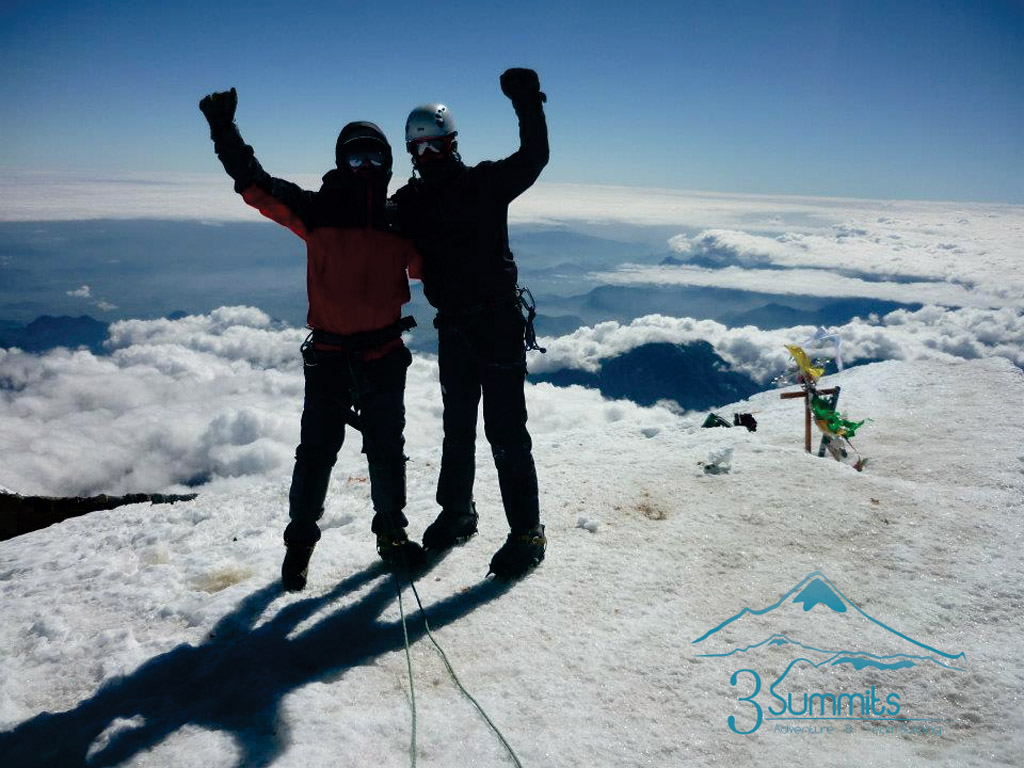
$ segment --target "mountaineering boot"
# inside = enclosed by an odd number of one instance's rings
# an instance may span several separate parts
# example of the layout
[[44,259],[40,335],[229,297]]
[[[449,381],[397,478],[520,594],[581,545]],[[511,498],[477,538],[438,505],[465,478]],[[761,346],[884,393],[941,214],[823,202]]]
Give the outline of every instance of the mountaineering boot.
[[285,558],[282,567],[282,585],[286,591],[300,591],[305,587],[307,580],[308,566],[314,547],[313,545],[294,545],[287,545]]
[[478,516],[474,504],[465,512],[454,512],[444,508],[432,524],[428,526],[423,535],[423,547],[428,550],[437,551],[448,549],[456,544],[465,542],[477,532]]
[[510,533],[504,545],[496,552],[491,561],[489,573],[493,573],[498,579],[512,579],[523,575],[542,561],[545,555],[546,541],[544,533],[545,529],[543,525],[539,525],[526,531]]
[[426,564],[426,556],[422,547],[417,543],[409,540],[404,529],[397,529],[392,532],[377,532],[377,552],[387,567],[393,570],[414,571],[418,570]]

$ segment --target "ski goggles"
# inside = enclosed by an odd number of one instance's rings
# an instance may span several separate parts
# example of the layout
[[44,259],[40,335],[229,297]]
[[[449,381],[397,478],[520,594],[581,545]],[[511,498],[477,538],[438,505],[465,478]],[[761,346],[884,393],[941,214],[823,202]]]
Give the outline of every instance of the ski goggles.
[[356,169],[366,165],[371,165],[374,167],[382,167],[385,163],[385,154],[382,150],[372,149],[374,150],[356,151],[351,151],[346,154],[346,161],[351,168]]
[[407,150],[415,157],[423,157],[430,153],[438,155],[442,155],[451,154],[456,134],[454,133],[445,136],[417,139],[407,142]]

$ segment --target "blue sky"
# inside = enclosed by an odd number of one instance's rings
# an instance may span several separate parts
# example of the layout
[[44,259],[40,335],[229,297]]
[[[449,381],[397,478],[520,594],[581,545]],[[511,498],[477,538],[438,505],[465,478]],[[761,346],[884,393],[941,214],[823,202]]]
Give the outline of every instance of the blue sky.
[[[448,103],[458,119],[462,152],[469,161],[505,155],[517,145],[515,117],[498,87],[498,74],[509,65],[537,68],[547,92],[553,156],[542,180],[737,192],[1024,203],[1024,2],[1016,1],[889,0],[603,2],[428,3],[266,2],[65,2],[0,0],[0,168],[118,172],[217,171],[197,102],[204,93],[234,85],[240,91],[239,125],[268,170],[278,175],[325,172],[332,163],[336,131],[350,119],[374,119],[399,146],[405,117],[415,104],[434,99]],[[408,164],[398,152],[397,176],[408,174]]]

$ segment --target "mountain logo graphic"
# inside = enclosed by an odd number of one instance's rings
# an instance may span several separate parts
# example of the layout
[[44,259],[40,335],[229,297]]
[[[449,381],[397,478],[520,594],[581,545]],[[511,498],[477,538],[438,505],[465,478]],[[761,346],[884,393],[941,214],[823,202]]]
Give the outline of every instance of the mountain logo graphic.
[[[734,716],[729,718],[730,728],[736,733],[751,733],[761,725],[764,708],[755,698],[762,689],[762,675],[769,682],[766,691],[771,700],[767,710],[768,720],[844,720],[918,722],[939,722],[942,718],[912,718],[906,715],[906,701],[901,702],[898,692],[879,699],[875,684],[861,692],[855,673],[866,671],[876,680],[895,681],[899,672],[914,670],[916,674],[931,675],[965,671],[966,654],[940,650],[899,631],[867,613],[847,597],[820,571],[813,571],[771,605],[758,609],[746,607],[692,641],[697,658],[733,660],[758,669],[740,669],[732,675],[731,684],[736,687],[743,672],[749,674],[756,691],[739,699],[755,706],[756,726],[744,732],[736,728]],[[810,685],[814,693],[794,691]]]

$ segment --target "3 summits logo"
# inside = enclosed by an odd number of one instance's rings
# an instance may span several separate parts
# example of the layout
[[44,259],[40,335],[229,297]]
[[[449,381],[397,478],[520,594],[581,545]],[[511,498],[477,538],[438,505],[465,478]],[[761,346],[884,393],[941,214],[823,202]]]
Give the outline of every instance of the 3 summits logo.
[[693,641],[700,658],[729,658],[744,665],[731,673],[730,684],[740,689],[737,715],[728,716],[728,728],[738,734],[753,734],[766,722],[773,722],[776,733],[832,733],[838,726],[851,733],[856,722],[867,723],[875,733],[939,733],[948,719],[926,702],[907,701],[906,687],[920,691],[940,677],[963,672],[964,653],[948,653],[926,645],[884,624],[856,606],[823,574],[815,570],[773,604],[760,609],[745,608]]

